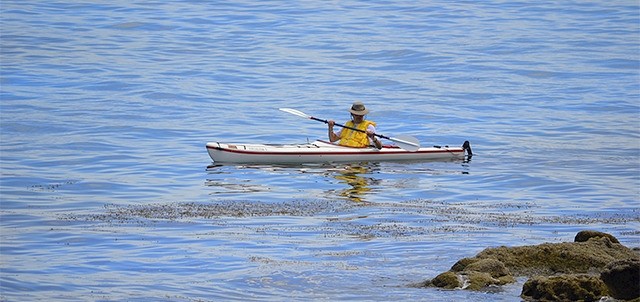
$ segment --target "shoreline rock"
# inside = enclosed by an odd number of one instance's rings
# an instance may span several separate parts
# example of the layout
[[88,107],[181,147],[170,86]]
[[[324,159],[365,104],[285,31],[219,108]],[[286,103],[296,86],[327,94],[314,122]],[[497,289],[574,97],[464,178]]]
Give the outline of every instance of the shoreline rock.
[[613,262],[607,265],[606,269],[600,274],[600,277],[607,286],[612,297],[625,300],[638,299],[640,295],[640,259],[626,259]]
[[531,246],[508,247],[504,246],[485,249],[473,257],[461,259],[453,265],[449,271],[440,274],[431,280],[427,280],[421,285],[449,289],[482,290],[515,282],[517,276],[531,277],[523,286],[521,298],[534,300],[597,301],[606,296],[624,300],[640,299],[639,277],[640,273],[640,257],[637,252],[624,246],[612,235],[595,231],[580,231],[575,238],[575,242],[547,243]]
[[609,239],[612,243],[620,243],[617,238],[610,234],[602,232],[589,230],[584,230],[577,233],[574,239],[574,242],[585,242],[592,238],[601,238],[605,237]]
[[547,276],[536,276],[526,281],[523,287],[521,297],[536,301],[598,301],[604,296],[608,296],[608,291],[607,287],[601,279],[594,275],[580,274],[577,275],[572,274],[568,275],[562,275],[546,277]]

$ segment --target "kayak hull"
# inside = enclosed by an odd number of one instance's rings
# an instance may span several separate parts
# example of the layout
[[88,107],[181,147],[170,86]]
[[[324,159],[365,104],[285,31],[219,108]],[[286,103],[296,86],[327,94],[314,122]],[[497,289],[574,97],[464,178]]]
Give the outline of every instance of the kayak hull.
[[463,159],[467,156],[471,156],[471,150],[467,141],[463,147],[436,146],[420,149],[416,151],[409,151],[393,146],[385,146],[379,150],[373,147],[359,148],[346,147],[319,140],[311,143],[283,145],[265,144],[231,144],[216,142],[210,142],[205,145],[212,160],[217,163],[260,163],[264,164],[281,163],[324,163],[328,162],[399,161],[450,160]]

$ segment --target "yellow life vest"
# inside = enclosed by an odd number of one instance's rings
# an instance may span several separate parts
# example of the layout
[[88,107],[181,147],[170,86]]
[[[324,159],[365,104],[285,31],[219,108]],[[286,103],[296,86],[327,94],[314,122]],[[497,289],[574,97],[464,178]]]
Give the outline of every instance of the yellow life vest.
[[[362,132],[352,130],[347,128],[342,128],[340,136],[340,145],[344,146],[355,147],[365,147],[369,146],[369,140],[367,134]],[[366,132],[368,126],[370,125],[377,126],[374,122],[366,120],[365,120],[357,125],[357,128],[352,121],[346,122],[345,126],[355,128]]]

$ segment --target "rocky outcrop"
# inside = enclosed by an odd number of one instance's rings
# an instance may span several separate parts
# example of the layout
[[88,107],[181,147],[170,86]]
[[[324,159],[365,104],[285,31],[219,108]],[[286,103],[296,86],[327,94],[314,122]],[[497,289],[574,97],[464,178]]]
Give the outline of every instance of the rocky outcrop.
[[475,258],[492,258],[501,261],[510,269],[513,274],[526,276],[539,275],[548,275],[560,273],[575,273],[600,272],[611,262],[622,259],[627,259],[638,256],[632,250],[620,244],[616,244],[606,237],[598,237],[584,242],[554,243],[546,243],[534,246],[488,248],[478,254]]
[[603,296],[607,296],[608,290],[603,281],[595,275],[578,274],[580,275],[563,275],[547,277],[543,276],[534,277],[525,282],[522,291],[522,297],[528,300],[539,301],[599,301]]
[[[433,286],[442,288],[447,289],[454,289],[463,287],[463,282],[462,278],[459,278],[457,274],[453,272],[449,271],[440,274],[430,281]],[[424,284],[427,285],[429,284]]]
[[606,269],[601,273],[600,277],[609,289],[610,296],[617,299],[628,300],[640,298],[640,259],[626,259],[613,262],[607,265]]
[[578,232],[574,239],[574,242],[585,242],[592,238],[607,238],[613,243],[620,243],[617,238],[610,234],[602,232],[590,230],[586,230]]
[[559,243],[548,243],[532,246],[487,248],[472,258],[463,258],[453,265],[449,271],[441,273],[433,279],[425,281],[422,285],[451,289],[481,290],[514,282],[517,276],[533,277],[524,284],[522,294],[522,298],[544,301],[596,301],[605,295],[618,299],[637,299],[640,295],[638,278],[640,274],[640,258],[636,252],[620,244],[614,236],[605,233],[592,231],[583,231],[576,235],[575,242]]

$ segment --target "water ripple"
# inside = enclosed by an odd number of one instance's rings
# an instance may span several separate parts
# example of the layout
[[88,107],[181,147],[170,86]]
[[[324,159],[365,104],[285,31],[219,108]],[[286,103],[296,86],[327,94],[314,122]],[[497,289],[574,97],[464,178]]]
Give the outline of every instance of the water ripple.
[[[339,2],[241,1],[214,3],[192,1],[81,3],[58,0],[45,2],[3,1],[1,6],[0,173],[1,300],[283,300],[437,300],[510,301],[519,296],[522,281],[499,293],[445,292],[409,286],[449,268],[459,258],[471,256],[487,246],[533,244],[550,241],[570,241],[578,230],[586,228],[611,232],[627,245],[637,246],[640,153],[638,25],[638,4],[627,1],[591,2],[381,2],[343,1]],[[476,155],[471,161],[280,166],[212,165],[203,145],[209,141],[270,143],[297,143],[325,137],[327,125],[282,114],[280,107],[295,108],[316,116],[341,121],[350,118],[346,110],[353,100],[364,100],[383,135],[414,135],[425,145],[458,145],[470,139]]]

